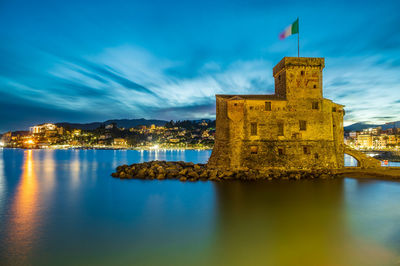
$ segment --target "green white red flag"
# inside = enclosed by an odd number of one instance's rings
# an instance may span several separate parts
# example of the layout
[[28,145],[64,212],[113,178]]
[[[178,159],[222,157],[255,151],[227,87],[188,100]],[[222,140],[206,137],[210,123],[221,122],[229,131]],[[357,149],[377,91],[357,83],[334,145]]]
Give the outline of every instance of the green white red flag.
[[299,32],[299,21],[297,18],[297,20],[292,23],[292,24],[287,27],[286,27],[284,31],[280,33],[279,38],[280,39],[282,40],[289,36],[294,34],[298,34]]

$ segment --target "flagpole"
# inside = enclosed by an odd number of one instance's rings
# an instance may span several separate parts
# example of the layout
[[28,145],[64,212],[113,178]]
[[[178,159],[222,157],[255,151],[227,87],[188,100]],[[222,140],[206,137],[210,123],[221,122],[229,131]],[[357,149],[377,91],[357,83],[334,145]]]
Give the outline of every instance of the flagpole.
[[299,18],[297,18],[298,24],[298,58],[299,56],[299,31],[300,33],[299,26]]

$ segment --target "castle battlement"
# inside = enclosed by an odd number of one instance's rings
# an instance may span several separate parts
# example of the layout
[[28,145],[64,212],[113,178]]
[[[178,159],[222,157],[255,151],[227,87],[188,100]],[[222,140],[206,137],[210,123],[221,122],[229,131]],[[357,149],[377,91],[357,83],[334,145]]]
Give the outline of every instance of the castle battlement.
[[299,57],[284,57],[273,69],[273,76],[275,77],[282,69],[292,67],[317,68],[321,69],[323,69],[325,65],[324,62],[324,58],[319,58]]

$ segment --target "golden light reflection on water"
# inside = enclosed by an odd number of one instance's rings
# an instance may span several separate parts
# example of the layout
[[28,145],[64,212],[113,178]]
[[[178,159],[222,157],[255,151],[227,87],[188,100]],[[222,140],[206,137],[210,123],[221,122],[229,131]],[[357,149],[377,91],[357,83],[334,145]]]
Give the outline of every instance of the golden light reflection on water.
[[252,183],[244,184],[239,182],[215,184],[217,192],[217,222],[214,247],[215,253],[211,264],[238,265],[394,265],[397,259],[394,252],[373,241],[368,240],[355,234],[351,230],[345,209],[343,179],[322,183],[318,182],[313,185],[311,181],[299,182],[284,182],[272,185],[265,183]]
[[41,193],[41,198],[48,198],[45,196],[47,196],[52,193],[55,185],[55,177],[56,163],[54,159],[55,151],[53,150],[49,150],[45,152],[44,160],[40,161],[40,165],[35,165],[35,170],[39,171],[39,172],[41,179],[40,187]]
[[[24,161],[22,175],[19,183],[12,203],[11,210],[10,226],[9,231],[8,242],[9,254],[16,254],[19,261],[18,263],[22,263],[26,260],[32,246],[32,243],[36,237],[37,227],[40,218],[38,214],[38,184],[32,150],[26,150],[24,153]],[[15,258],[9,257],[10,260]]]
[[71,163],[70,164],[71,182],[72,188],[76,189],[79,185],[80,173],[81,162],[79,156],[79,152],[78,154],[77,152],[73,154],[73,158]]

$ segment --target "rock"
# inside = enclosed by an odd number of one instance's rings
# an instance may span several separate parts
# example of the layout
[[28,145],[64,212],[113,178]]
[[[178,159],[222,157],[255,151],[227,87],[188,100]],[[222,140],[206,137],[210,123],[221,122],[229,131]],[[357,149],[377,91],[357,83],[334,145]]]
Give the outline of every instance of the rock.
[[145,178],[147,173],[147,169],[145,168],[143,168],[139,170],[136,175],[137,178]]
[[111,176],[115,178],[118,178],[119,176],[119,174],[117,173],[112,173]]
[[112,177],[124,179],[138,178],[139,179],[157,179],[162,180],[167,178],[174,179],[178,179],[182,181],[191,180],[189,181],[204,180],[217,181],[234,179],[247,180],[257,180],[262,179],[271,181],[272,179],[294,180],[319,178],[326,179],[336,178],[337,172],[325,169],[308,169],[291,168],[287,169],[283,168],[263,169],[259,170],[251,169],[246,169],[236,170],[212,168],[205,164],[196,164],[189,162],[187,163],[182,161],[178,162],[154,161],[142,163],[118,166],[116,172],[111,174]]
[[228,171],[225,172],[225,176],[230,177],[232,177],[234,174],[234,172],[228,170]]
[[175,169],[172,170],[167,172],[166,174],[168,178],[173,178],[179,175],[179,171]]
[[157,177],[158,180],[164,180],[165,179],[165,175],[163,174],[158,174]]
[[185,176],[187,174],[188,170],[189,169],[185,168],[179,172],[179,175]]
[[152,168],[151,168],[147,171],[147,175],[152,178],[156,177],[155,176],[155,174]]
[[217,177],[218,173],[218,171],[216,170],[211,170],[209,173],[209,178],[211,179],[215,179]]
[[208,175],[208,171],[207,170],[203,170],[201,174],[200,173],[199,178],[203,179],[207,179],[209,174]]
[[189,171],[187,174],[188,176],[194,179],[198,179],[199,177],[198,173],[197,173],[193,171]]
[[208,178],[210,179],[208,180],[213,181],[221,181],[215,176],[213,176]]

